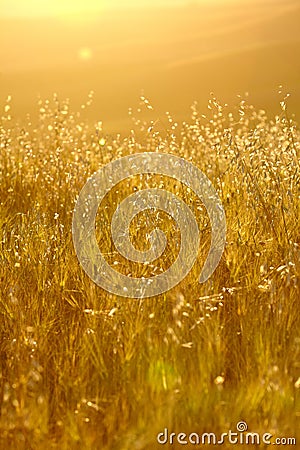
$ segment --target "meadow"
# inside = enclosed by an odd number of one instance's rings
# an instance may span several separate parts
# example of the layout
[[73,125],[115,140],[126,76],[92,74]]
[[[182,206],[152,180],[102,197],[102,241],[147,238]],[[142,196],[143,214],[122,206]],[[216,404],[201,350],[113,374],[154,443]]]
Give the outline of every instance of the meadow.
[[[55,96],[37,104],[37,122],[15,120],[10,97],[4,105],[0,126],[0,282],[0,448],[7,450],[52,449],[147,450],[161,448],[155,437],[166,428],[174,433],[213,432],[219,436],[245,420],[250,432],[271,433],[274,437],[295,437],[300,443],[300,296],[299,169],[300,131],[294,117],[289,115],[288,95],[281,94],[281,102],[275,115],[254,107],[243,97],[237,106],[223,105],[212,95],[204,115],[194,102],[187,120],[177,123],[168,112],[158,119],[148,100],[142,96],[138,109],[130,111],[131,129],[126,136],[104,133],[101,123],[84,120],[81,112],[72,111],[69,101]],[[138,216],[131,229],[133,241],[140,249],[147,248],[147,234],[157,225],[167,233],[168,244],[161,261],[154,267],[129,262],[115,252],[109,233],[111,215],[120,201],[138,188],[158,187],[177,192],[193,211],[201,231],[201,241],[197,261],[189,275],[177,286],[160,296],[138,300],[114,296],[97,287],[87,276],[79,265],[72,242],[72,216],[76,198],[89,176],[105,164],[125,155],[149,151],[170,152],[189,160],[210,178],[224,205],[227,223],[226,247],[220,264],[208,282],[200,285],[197,281],[210,241],[210,224],[204,208],[194,194],[181,185],[161,176],[134,177],[120,184],[106,196],[96,216],[99,242],[113,267],[128,276],[152,276],[173,264],[180,238],[176,225],[168,215],[150,212]],[[179,449],[181,445],[174,443],[163,447]],[[85,108],[93,101],[90,93]],[[263,443],[251,448],[267,448]],[[250,447],[240,443],[238,449]]]

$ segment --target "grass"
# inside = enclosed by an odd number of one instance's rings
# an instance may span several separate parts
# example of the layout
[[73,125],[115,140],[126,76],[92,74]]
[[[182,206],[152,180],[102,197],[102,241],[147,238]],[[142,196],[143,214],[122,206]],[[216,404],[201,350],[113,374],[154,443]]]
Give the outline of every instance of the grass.
[[[178,125],[169,114],[156,124],[137,115],[133,120],[132,132],[127,136],[105,135],[100,122],[94,125],[83,122],[79,113],[70,112],[68,100],[51,99],[39,102],[39,119],[36,125],[28,121],[21,125],[11,116],[10,99],[6,103],[1,121],[0,142],[0,227],[1,231],[0,248],[0,356],[0,448],[9,449],[104,449],[136,450],[161,448],[155,437],[167,427],[170,433],[213,432],[219,434],[236,429],[237,421],[246,420],[250,431],[263,433],[300,439],[300,305],[299,159],[300,131],[296,123],[288,116],[286,99],[282,101],[279,115],[271,118],[242,99],[237,110],[221,105],[212,96],[207,116],[202,116],[193,103],[189,120]],[[129,276],[150,276],[164,270],[175,260],[179,235],[173,220],[166,213],[139,215],[131,228],[133,239],[141,249],[147,248],[146,234],[153,228],[156,219],[169,238],[164,258],[157,265],[149,267],[128,261],[115,253],[109,231],[109,224],[116,205],[133,191],[147,187],[162,187],[179,193],[195,214],[201,231],[201,242],[197,263],[185,280],[170,291],[155,298],[139,300],[118,298],[100,289],[83,272],[76,257],[71,236],[72,213],[77,196],[89,176],[103,165],[125,154],[155,150],[171,152],[192,162],[208,176],[217,190],[225,209],[228,227],[226,248],[220,264],[206,284],[196,283],[211,239],[209,221],[198,199],[183,186],[160,176],[135,177],[119,185],[106,196],[97,216],[97,229],[99,244],[114,267]],[[141,98],[141,110],[151,114],[149,102]],[[166,448],[182,448],[178,443]]]

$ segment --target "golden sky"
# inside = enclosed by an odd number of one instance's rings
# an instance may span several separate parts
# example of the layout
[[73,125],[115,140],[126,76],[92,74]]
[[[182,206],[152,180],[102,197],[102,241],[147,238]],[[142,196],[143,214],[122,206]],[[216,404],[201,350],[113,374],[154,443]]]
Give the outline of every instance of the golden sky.
[[25,0],[0,0],[0,13],[2,17],[8,16],[17,17],[48,16],[58,16],[66,14],[95,12],[103,9],[137,7],[154,6],[164,6],[204,4],[221,3],[228,3],[235,0]]
[[[0,104],[9,94],[13,97],[15,117],[24,117],[26,113],[35,114],[37,97],[50,98],[55,91],[62,98],[69,97],[77,109],[90,90],[95,91],[94,104],[87,112],[89,118],[103,121],[109,130],[126,130],[131,124],[127,109],[135,104],[141,93],[150,99],[155,110],[154,119],[168,110],[179,120],[186,118],[193,100],[197,100],[201,110],[205,110],[212,91],[222,103],[235,102],[238,95],[250,92],[250,101],[262,108],[270,108],[277,113],[279,108],[278,86],[282,84],[291,94],[290,100],[291,111],[299,111],[300,100],[299,85],[300,61],[298,57],[300,46],[300,0],[0,0]],[[171,8],[176,4],[189,6],[182,8]],[[157,5],[171,6],[157,11]]]

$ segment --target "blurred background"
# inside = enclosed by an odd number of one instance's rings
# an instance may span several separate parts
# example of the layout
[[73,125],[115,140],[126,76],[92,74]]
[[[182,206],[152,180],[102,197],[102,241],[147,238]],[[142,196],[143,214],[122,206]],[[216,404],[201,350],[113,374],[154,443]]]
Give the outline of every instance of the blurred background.
[[279,85],[283,85],[283,90],[291,94],[288,105],[290,114],[300,114],[300,0],[202,0],[198,1],[170,0],[26,0],[0,0],[0,100],[3,105],[8,94],[12,95],[12,109],[14,116],[22,119],[29,112],[34,118],[38,110],[37,97],[48,98],[55,92],[62,98],[69,97],[72,108],[78,108],[86,99],[91,90],[95,91],[93,105],[84,112],[88,120],[103,121],[104,130],[108,132],[126,132],[131,125],[127,108],[138,106],[140,95],[145,95],[153,105],[152,118],[156,119],[164,116],[165,111],[169,111],[177,120],[183,120],[190,114],[190,106],[194,100],[198,100],[200,112],[206,113],[208,100],[212,91],[220,102],[234,104],[238,102],[237,96],[249,91],[249,101],[258,107],[280,114],[280,103]]

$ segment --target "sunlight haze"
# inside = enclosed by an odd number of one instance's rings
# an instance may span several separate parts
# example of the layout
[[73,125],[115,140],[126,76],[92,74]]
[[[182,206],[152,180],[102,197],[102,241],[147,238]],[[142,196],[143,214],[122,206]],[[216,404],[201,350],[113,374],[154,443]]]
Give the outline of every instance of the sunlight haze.
[[46,17],[72,14],[97,12],[106,9],[119,9],[153,7],[151,8],[160,7],[189,6],[192,7],[196,5],[211,4],[227,4],[239,0],[126,0],[128,1],[117,0],[45,0],[41,2],[40,0],[28,0],[25,2],[22,0],[12,0],[8,2],[4,0],[0,0],[0,11],[2,17],[36,17],[41,16]]
[[95,101],[85,114],[91,119],[102,120],[108,130],[126,130],[131,123],[128,113],[128,108],[135,105],[142,91],[152,100],[156,118],[168,110],[178,119],[186,117],[193,101],[197,100],[204,110],[211,91],[222,101],[230,103],[245,92],[249,92],[251,101],[263,108],[267,106],[278,113],[279,103],[277,95],[279,85],[283,84],[291,94],[290,105],[291,111],[298,111],[300,102],[299,83],[300,9],[298,1],[288,0],[184,0],[128,0],[27,0],[0,0],[0,80],[1,86],[0,101],[4,101],[7,95],[12,95],[15,115],[22,118],[27,113],[35,114],[37,97],[50,97],[56,91],[62,98],[69,97],[75,106],[83,102],[91,89],[95,92]]

